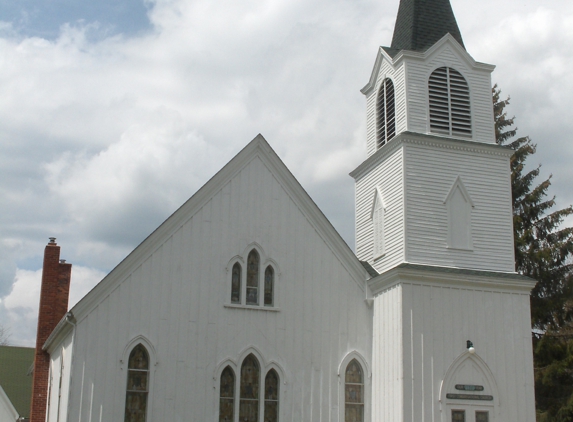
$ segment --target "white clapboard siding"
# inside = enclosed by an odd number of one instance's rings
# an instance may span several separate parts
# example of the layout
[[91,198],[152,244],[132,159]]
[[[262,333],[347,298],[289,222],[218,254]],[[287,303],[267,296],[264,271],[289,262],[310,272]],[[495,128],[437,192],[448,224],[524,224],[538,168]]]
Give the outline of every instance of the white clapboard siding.
[[[379,273],[384,271],[404,261],[404,214],[403,157],[402,149],[398,148],[373,165],[372,169],[356,180],[356,253],[359,259],[370,262]],[[384,235],[385,255],[374,261],[373,231],[372,210],[376,188],[380,191],[385,205],[384,220]],[[392,147],[388,145],[382,149]],[[380,153],[387,152],[381,150]]]
[[[287,190],[279,182],[260,157],[255,156],[201,207],[152,250],[123,272],[115,287],[77,321],[69,415],[69,421],[102,421],[122,420],[125,406],[126,364],[126,346],[137,336],[144,336],[153,346],[156,363],[151,369],[150,420],[195,421],[217,421],[218,385],[217,372],[221,363],[228,359],[240,367],[242,353],[251,348],[262,356],[262,369],[274,362],[281,368],[280,421],[331,421],[343,418],[344,403],[340,401],[343,385],[337,372],[340,362],[349,352],[356,351],[370,364],[372,344],[372,309],[366,305],[364,287],[355,281],[357,274],[351,274]],[[230,302],[230,275],[226,269],[231,258],[248,252],[247,246],[255,241],[262,248],[263,256],[276,261],[276,299],[278,311],[224,307]]]
[[50,354],[49,383],[48,403],[46,411],[46,417],[50,420],[66,422],[70,382],[70,370],[72,359],[72,336],[68,336]]
[[[513,237],[511,193],[508,155],[500,156],[477,150],[464,150],[448,144],[436,144],[420,142],[406,145],[404,158],[405,162],[406,210],[406,262],[510,272],[514,272]],[[471,235],[473,242],[473,250],[459,250],[448,248],[448,235],[447,206],[444,202],[450,190],[458,177],[462,180],[474,204],[471,213]]]
[[407,71],[406,84],[408,103],[408,121],[407,130],[420,133],[429,133],[429,111],[428,80],[432,72],[436,69],[444,66],[454,68],[463,75],[469,86],[471,107],[472,135],[471,139],[478,142],[495,143],[495,136],[493,124],[493,107],[491,91],[491,77],[490,70],[477,68],[468,64],[468,56],[466,52],[461,53],[447,41],[434,51],[423,61],[405,57]]
[[[467,354],[466,343],[468,339],[473,342],[477,356],[485,362],[494,375],[498,390],[494,401],[499,403],[491,420],[535,422],[534,395],[530,320],[529,294],[499,290],[475,289],[447,286],[426,285],[403,282],[402,295],[403,361],[404,396],[403,420],[448,420],[449,416],[441,413],[447,410],[443,403],[438,403],[441,383],[452,362],[462,354]],[[510,336],[507,327],[512,327]],[[444,393],[456,393],[456,391],[448,391]]]
[[403,410],[403,364],[402,357],[403,353],[402,322],[402,288],[398,285],[390,288],[378,295],[374,300],[373,333],[373,350],[372,363],[373,367],[372,380],[372,396],[376,398],[372,404],[372,421],[393,421],[406,420],[402,418]]

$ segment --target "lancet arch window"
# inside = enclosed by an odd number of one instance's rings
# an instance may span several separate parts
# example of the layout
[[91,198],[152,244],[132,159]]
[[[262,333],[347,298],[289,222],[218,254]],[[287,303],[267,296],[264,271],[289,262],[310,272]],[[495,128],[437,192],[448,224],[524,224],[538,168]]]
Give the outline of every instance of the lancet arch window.
[[365,394],[364,385],[364,373],[361,365],[356,359],[352,359],[347,365],[345,373],[345,388],[344,392],[345,408],[345,422],[364,422],[364,398]]
[[260,362],[254,354],[249,354],[242,362],[239,374],[239,379],[235,378],[234,372],[229,364],[220,374],[219,407],[219,422],[278,422],[279,418],[280,386],[280,376],[275,369],[271,368],[264,372]]
[[390,78],[383,79],[383,81],[378,92],[376,109],[377,119],[377,147],[380,148],[395,136],[396,132],[395,105],[395,95],[394,84]]
[[429,98],[430,132],[453,136],[468,137],[472,136],[470,97],[469,85],[464,77],[455,69],[448,67],[440,67],[431,74],[428,81]]
[[125,408],[125,413],[124,422],[145,422],[147,413],[149,388],[149,371],[150,367],[149,362],[149,354],[146,348],[140,343],[134,347],[129,356],[128,362],[127,381]]
[[276,263],[264,255],[264,253],[258,248],[249,248],[247,253],[241,256],[237,256],[231,260],[227,268],[230,273],[230,292],[227,290],[226,306],[238,305],[240,307],[276,308],[277,272]]

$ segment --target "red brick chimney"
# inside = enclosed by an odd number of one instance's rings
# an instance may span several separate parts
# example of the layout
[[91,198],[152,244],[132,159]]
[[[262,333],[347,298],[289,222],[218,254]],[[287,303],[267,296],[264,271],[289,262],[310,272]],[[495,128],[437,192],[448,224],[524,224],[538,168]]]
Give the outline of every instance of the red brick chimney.
[[30,422],[45,422],[46,418],[47,397],[49,381],[49,368],[50,358],[48,353],[42,350],[42,347],[58,323],[67,313],[70,281],[71,277],[71,265],[60,259],[60,248],[55,242],[55,238],[50,238],[50,242],[45,247],[40,298],[36,346],[33,375],[32,396],[30,414]]

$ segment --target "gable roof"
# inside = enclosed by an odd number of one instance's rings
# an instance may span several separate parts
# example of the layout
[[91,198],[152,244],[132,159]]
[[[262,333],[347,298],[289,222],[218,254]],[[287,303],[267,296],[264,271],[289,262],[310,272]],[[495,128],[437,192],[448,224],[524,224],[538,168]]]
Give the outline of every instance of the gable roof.
[[29,369],[33,363],[35,350],[34,348],[7,346],[0,346],[0,385],[14,407],[20,417],[29,417],[32,388],[32,378],[29,374]]
[[[139,245],[84,297],[72,309],[64,318],[75,318],[78,322],[121,282],[128,273],[162,244],[192,216],[199,210],[236,175],[256,157],[262,161],[303,213],[307,219],[362,290],[366,288],[365,282],[369,275],[354,253],[264,138],[260,133],[248,144],[202,187]],[[47,349],[58,342],[67,331],[71,329],[72,324],[59,323],[42,348]]]
[[449,0],[401,0],[399,8],[392,41],[391,48],[394,50],[406,50],[423,52],[433,45],[449,32],[459,44],[465,49],[460,31],[458,26]]

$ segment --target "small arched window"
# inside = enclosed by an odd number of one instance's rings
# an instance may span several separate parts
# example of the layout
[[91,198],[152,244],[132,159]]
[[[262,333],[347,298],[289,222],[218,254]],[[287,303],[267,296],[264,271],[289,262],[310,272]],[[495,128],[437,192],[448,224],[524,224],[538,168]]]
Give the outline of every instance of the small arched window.
[[278,422],[279,402],[279,377],[277,373],[273,368],[267,374],[265,378],[265,391],[264,414],[264,422]]
[[391,79],[387,78],[381,83],[377,98],[377,147],[380,148],[395,136],[396,132],[395,111],[395,92],[393,83]]
[[457,70],[447,67],[442,67],[435,70],[430,76],[428,84],[429,92],[430,132],[437,133],[453,136],[472,137],[469,85],[466,80]]
[[247,290],[246,295],[246,304],[258,304],[259,273],[259,264],[260,260],[258,252],[254,249],[248,254],[247,267],[247,279],[246,286]]
[[356,359],[353,359],[347,366],[345,374],[345,422],[364,422],[364,379],[362,367]]
[[129,355],[128,366],[125,412],[124,422],[145,422],[147,410],[149,375],[149,355],[146,349],[142,344],[138,344]]
[[241,276],[242,270],[241,266],[238,262],[233,265],[232,272],[232,286],[231,299],[231,303],[241,303]]
[[273,306],[273,302],[274,278],[274,271],[271,265],[268,265],[265,271],[264,286],[264,306]]
[[235,380],[235,376],[231,367],[227,366],[221,374],[220,385],[220,394],[219,417],[219,422],[230,422],[234,421],[234,402]]
[[244,359],[241,369],[240,392],[239,421],[258,422],[259,408],[259,376],[260,372],[258,360],[251,354]]

